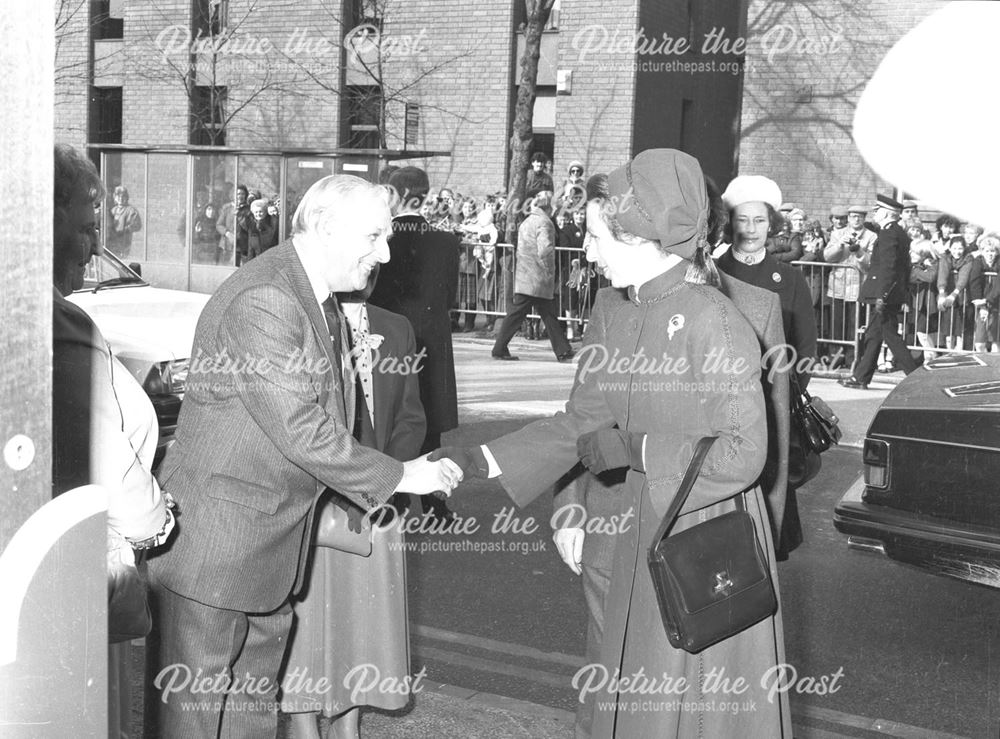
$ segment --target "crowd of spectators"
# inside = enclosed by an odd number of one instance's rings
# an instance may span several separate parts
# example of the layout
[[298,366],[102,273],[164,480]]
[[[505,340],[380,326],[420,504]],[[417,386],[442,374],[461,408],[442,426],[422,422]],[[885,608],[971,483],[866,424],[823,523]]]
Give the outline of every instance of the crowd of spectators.
[[[566,320],[567,335],[573,339],[581,334],[597,287],[599,275],[582,253],[586,229],[584,205],[585,195],[584,165],[575,159],[568,164],[565,177],[557,187],[550,171],[551,163],[545,154],[537,151],[532,157],[526,181],[524,208],[508,207],[506,193],[498,192],[481,196],[463,196],[446,187],[431,192],[420,211],[434,229],[456,234],[461,240],[459,264],[457,310],[453,325],[455,331],[475,332],[478,314],[485,316],[482,330],[493,333],[497,319],[507,311],[513,301],[515,256],[513,246],[507,243],[508,220],[514,217],[520,223],[539,196],[551,200],[550,217],[554,225],[556,253],[555,261],[556,303],[560,317]],[[523,328],[524,336],[534,340],[547,338],[547,331],[537,319],[527,319]]]
[[[241,184],[234,186],[228,183],[214,192],[208,187],[196,191],[191,225],[192,261],[197,264],[234,265],[239,266],[277,245],[279,233],[280,198],[277,194],[266,196]],[[136,255],[131,254],[133,235],[143,228],[140,211],[129,203],[129,191],[124,185],[118,185],[113,192],[114,205],[108,212],[106,247],[125,262]],[[182,244],[186,241],[188,222],[185,212],[178,222],[176,233]],[[233,192],[233,200],[224,203],[222,193]]]
[[[926,347],[928,359],[936,349],[999,350],[997,255],[1000,237],[946,214],[922,221],[917,202],[906,200],[900,223],[910,236],[912,265],[905,331],[908,344]],[[822,339],[838,342],[846,351],[842,361],[851,364],[856,328],[866,322],[864,309],[859,310],[859,290],[868,270],[878,228],[868,221],[871,209],[866,205],[834,206],[822,221],[794,203],[782,204],[767,242],[767,252],[779,262],[798,263],[805,276]],[[520,215],[520,208],[508,208],[504,192],[475,197],[461,195],[446,187],[429,196],[421,211],[435,229],[455,233],[462,240],[454,330],[475,331],[478,313],[485,315],[484,329],[491,332],[498,317],[507,311],[513,298],[514,250],[506,244],[507,218]],[[563,182],[556,184],[547,155],[536,151],[526,174],[526,204],[542,193],[553,192],[551,214],[556,236],[556,304],[571,339],[582,332],[600,277],[596,266],[587,262],[583,249],[586,230],[584,203],[584,164],[576,160],[569,162]],[[547,335],[536,319],[528,319],[522,330],[527,339],[543,339]],[[824,355],[834,355],[836,347],[829,343],[820,349]],[[726,249],[720,244],[717,256]]]
[[[601,275],[584,256],[585,214],[585,169],[582,161],[571,160],[560,183],[553,177],[551,160],[542,152],[533,153],[526,176],[524,207],[508,207],[506,193],[466,196],[446,187],[431,191],[420,211],[434,229],[456,234],[461,240],[453,330],[475,332],[480,313],[484,318],[479,329],[493,333],[496,321],[512,305],[515,258],[512,236],[538,194],[551,193],[551,216],[556,232],[556,305],[571,339],[582,333]],[[1000,350],[996,277],[998,236],[944,213],[933,219],[922,219],[917,202],[906,200],[900,222],[911,238],[911,272],[905,331],[908,344],[925,347],[928,359],[936,349]],[[866,205],[834,206],[822,221],[794,203],[782,204],[767,242],[767,252],[778,262],[797,262],[805,274],[822,339],[840,343],[850,364],[855,330],[867,317],[858,310],[858,293],[867,271],[878,229],[867,221],[870,210]],[[203,194],[195,204],[192,241],[195,263],[239,266],[278,244],[281,198],[227,183],[235,199],[221,204]],[[109,210],[108,248],[127,260],[133,235],[143,227],[138,210],[129,204],[128,190],[121,186],[114,189],[114,207]],[[528,319],[523,328],[528,339],[543,339],[547,335],[536,319]],[[185,218],[179,230],[183,238]]]
[[234,256],[236,267],[258,256],[278,244],[280,205],[278,194],[266,199],[258,190],[250,191],[243,183],[236,186],[234,201],[224,204],[219,208],[212,202],[196,205],[194,241],[199,263],[232,264]]
[[[944,213],[928,221],[921,218],[917,202],[905,200],[900,223],[910,238],[911,272],[904,330],[908,344],[924,347],[927,360],[939,349],[998,350],[998,309],[997,254],[1000,238],[997,234],[984,234],[982,228]],[[867,273],[878,228],[866,220],[872,208],[861,205],[831,207],[826,224],[809,216],[795,203],[784,203],[779,210],[779,222],[768,240],[767,251],[779,262],[797,262],[806,275],[821,337],[841,342],[853,342],[855,325],[866,323],[864,313],[858,313],[859,289]],[[848,349],[845,361],[850,364],[852,351]]]

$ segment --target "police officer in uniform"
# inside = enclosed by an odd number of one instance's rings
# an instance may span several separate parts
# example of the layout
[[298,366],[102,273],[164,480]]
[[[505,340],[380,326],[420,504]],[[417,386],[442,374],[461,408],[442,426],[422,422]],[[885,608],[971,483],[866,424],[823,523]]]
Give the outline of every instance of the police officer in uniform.
[[891,350],[895,362],[907,375],[918,366],[898,331],[899,314],[903,303],[907,300],[910,265],[909,249],[911,240],[899,223],[903,205],[889,196],[878,195],[873,219],[880,230],[872,252],[868,274],[861,287],[860,301],[875,306],[869,315],[868,325],[864,336],[862,354],[851,377],[838,381],[846,388],[867,389],[876,369],[879,352],[883,343]]

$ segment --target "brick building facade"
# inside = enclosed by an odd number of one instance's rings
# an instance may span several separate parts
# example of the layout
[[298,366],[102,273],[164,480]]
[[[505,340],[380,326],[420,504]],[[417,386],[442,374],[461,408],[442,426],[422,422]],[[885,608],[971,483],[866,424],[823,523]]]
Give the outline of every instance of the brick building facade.
[[[749,7],[747,30],[748,46],[743,89],[739,147],[739,171],[743,174],[763,174],[778,181],[786,201],[797,203],[826,226],[830,206],[873,203],[875,191],[892,192],[893,185],[878,178],[857,153],[851,134],[855,104],[882,57],[903,35],[930,14],[947,3],[936,0],[904,2],[897,0],[825,0],[821,3],[770,2],[753,0]],[[888,129],[901,128],[925,106],[943,104],[934,91],[928,91],[928,99],[915,101],[912,108],[900,111],[897,119],[884,122]]]
[[[342,65],[343,31],[376,17],[389,52],[383,55],[387,147],[403,148],[403,101],[420,105],[419,134],[411,148],[452,152],[451,157],[412,162],[427,167],[433,184],[480,196],[503,188],[507,175],[508,149],[518,70],[520,6],[515,0],[485,0],[476,4],[449,0],[349,0],[339,17],[318,0],[278,4],[239,0],[222,2],[236,52],[197,54],[198,78],[184,82],[188,55],[182,35],[199,25],[190,0],[152,0],[148,3],[58,0],[64,23],[57,32],[63,73],[57,76],[56,138],[80,145],[98,138],[108,98],[120,105],[119,141],[126,144],[189,143],[195,97],[193,87],[224,86],[225,144],[238,147],[315,148],[343,146],[355,120],[336,90],[363,87],[364,75]],[[874,176],[855,151],[850,134],[854,103],[882,55],[902,34],[943,3],[939,0],[827,0],[817,3],[703,0],[629,0],[610,11],[602,0],[563,0],[544,36],[535,117],[538,146],[554,153],[553,178],[560,183],[569,160],[580,159],[589,173],[609,170],[643,148],[668,145],[692,152],[722,187],[736,172],[768,174],[779,182],[786,196],[824,220],[830,205],[869,200],[876,189],[892,189]],[[100,19],[100,13],[120,16],[120,39]],[[914,111],[900,111],[898,126]],[[686,39],[689,50],[681,54],[677,45]],[[208,13],[216,4],[203,0]]]
[[[340,51],[345,31],[378,15],[387,50],[382,59],[387,104],[385,132],[388,148],[403,148],[403,101],[420,105],[419,135],[411,148],[453,152],[451,157],[415,162],[427,168],[435,186],[448,185],[464,193],[483,194],[503,189],[507,175],[509,137],[516,91],[522,7],[513,0],[491,0],[475,4],[449,0],[365,0],[334,14],[329,3],[305,2],[276,5],[233,0],[223,4],[233,34],[229,51],[215,55],[196,49],[197,77],[184,79],[191,52],[184,35],[200,26],[189,0],[158,0],[148,3],[95,2],[89,17],[83,0],[60,0],[59,7],[82,6],[59,34],[80,59],[93,52],[89,107],[82,93],[87,81],[79,77],[58,79],[57,139],[77,144],[100,141],[95,132],[102,93],[119,95],[120,134],[103,140],[135,145],[189,143],[195,88],[225,87],[225,145],[240,147],[317,148],[345,145],[345,101],[333,91],[364,81],[354,68],[342,68]],[[696,4],[682,0],[631,0],[609,15],[606,2],[579,0],[556,9],[544,37],[536,113],[537,147],[554,155],[553,176],[558,184],[569,160],[583,160],[588,173],[616,167],[637,148],[685,145],[712,162],[714,176],[728,180],[735,160],[735,122],[739,112],[739,75],[662,71],[657,65],[676,56],[637,48],[636,37],[698,38],[711,24],[739,25],[740,9],[721,10],[727,3]],[[101,11],[120,14],[120,35],[110,38],[95,32]]]

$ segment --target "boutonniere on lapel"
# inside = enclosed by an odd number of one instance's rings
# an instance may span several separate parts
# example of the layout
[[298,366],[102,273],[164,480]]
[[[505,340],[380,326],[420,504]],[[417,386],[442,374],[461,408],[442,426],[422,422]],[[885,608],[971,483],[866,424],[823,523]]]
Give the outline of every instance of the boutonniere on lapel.
[[668,340],[672,340],[675,333],[683,328],[685,324],[685,317],[681,314],[674,314],[669,320],[667,330]]
[[357,344],[358,347],[374,352],[377,351],[384,341],[384,336],[377,334],[365,332],[359,334]]

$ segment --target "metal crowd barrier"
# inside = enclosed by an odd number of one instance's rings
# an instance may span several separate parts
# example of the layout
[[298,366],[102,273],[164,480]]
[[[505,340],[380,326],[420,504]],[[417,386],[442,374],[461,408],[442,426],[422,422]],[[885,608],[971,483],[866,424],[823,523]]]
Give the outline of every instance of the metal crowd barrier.
[[[818,352],[821,357],[858,355],[862,336],[874,305],[857,302],[857,295],[866,273],[854,264],[796,261],[791,264],[802,269],[810,292],[818,334]],[[970,304],[967,290],[962,293],[951,307],[943,310],[937,308],[937,282],[910,284],[910,302],[902,307],[900,331],[911,350],[932,353],[974,351],[973,338],[979,311]],[[458,297],[455,311],[460,317],[469,314],[486,316],[487,323],[502,319],[511,303],[514,290],[516,248],[507,242],[489,246],[464,241],[460,260]],[[558,318],[571,337],[580,337],[590,317],[596,291],[610,284],[602,275],[597,275],[589,266],[582,249],[556,247],[556,300]],[[993,314],[988,324],[987,349],[1000,347],[1000,320]],[[986,272],[987,279],[996,279],[996,272]],[[532,312],[530,319],[539,318]]]
[[[929,283],[909,283],[910,300],[902,307],[899,330],[911,351],[923,351],[928,359],[933,354],[975,351],[974,336],[977,324],[981,324],[978,308],[972,306],[968,287],[958,296],[950,307],[943,309],[937,305],[937,282]],[[853,348],[856,356],[860,354],[861,342],[874,308],[873,304],[834,298],[829,295],[831,279],[839,269],[847,272],[840,279],[863,281],[865,273],[856,266],[805,261],[791,262],[802,269],[810,288],[818,330],[819,355],[831,355],[838,346]],[[994,312],[985,324],[986,350],[1000,350],[1000,324]],[[985,272],[986,280],[995,280],[997,272]]]
[[[458,290],[455,311],[459,316],[472,314],[485,316],[488,321],[503,319],[513,298],[516,252],[516,247],[506,243],[499,243],[491,247],[464,241],[461,246]],[[566,326],[567,334],[572,338],[580,337],[590,317],[596,290],[611,284],[604,277],[595,273],[588,265],[583,249],[556,247],[554,299],[556,303],[559,321]],[[539,319],[538,314],[530,313],[528,319]]]

